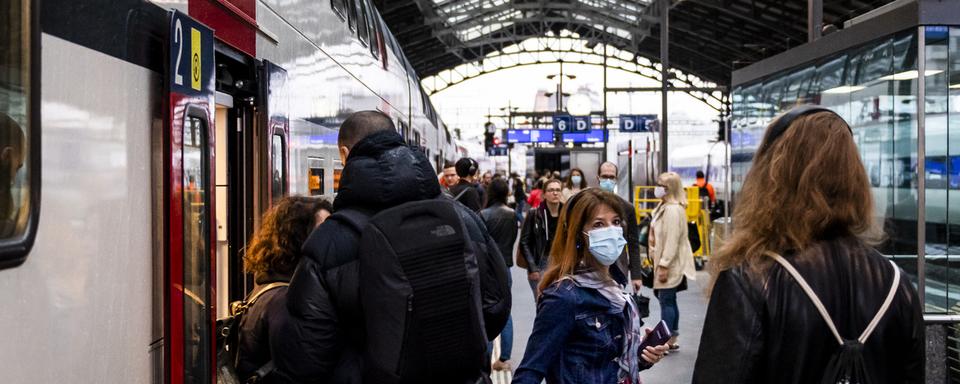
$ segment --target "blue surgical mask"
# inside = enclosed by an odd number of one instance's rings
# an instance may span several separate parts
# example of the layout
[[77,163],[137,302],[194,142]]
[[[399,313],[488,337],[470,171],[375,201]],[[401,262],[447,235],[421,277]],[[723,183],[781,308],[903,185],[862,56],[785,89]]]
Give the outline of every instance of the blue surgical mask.
[[575,176],[571,176],[571,181],[575,186],[579,187],[579,186],[582,181],[582,177],[578,175],[573,175]]
[[602,228],[595,229],[586,233],[589,239],[589,250],[596,260],[605,266],[609,266],[615,263],[619,259],[624,247],[627,243],[623,236],[623,228],[615,225]]
[[599,183],[600,188],[603,190],[610,192],[614,192],[615,186],[616,186],[616,182],[614,180],[610,179],[601,179]]

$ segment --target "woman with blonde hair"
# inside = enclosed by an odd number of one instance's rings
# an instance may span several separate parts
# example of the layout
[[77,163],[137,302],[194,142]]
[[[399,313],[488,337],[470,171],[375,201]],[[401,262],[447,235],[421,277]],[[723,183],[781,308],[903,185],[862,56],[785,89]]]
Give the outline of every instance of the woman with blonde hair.
[[837,114],[820,106],[800,106],[772,121],[754,158],[753,165],[743,183],[734,214],[735,231],[710,261],[715,275],[693,379],[693,383],[920,383],[924,381],[924,327],[918,294],[899,268],[868,245],[879,239],[870,184],[848,124]]
[[686,279],[695,279],[695,271],[692,248],[689,242],[686,215],[687,199],[679,174],[672,172],[665,172],[658,177],[655,196],[662,200],[652,213],[652,218],[649,235],[650,251],[655,268],[653,288],[661,307],[661,318],[671,330],[670,349],[674,350],[679,348],[677,341],[679,334],[679,310],[677,302],[677,293],[686,289],[687,283]]
[[513,384],[538,384],[545,378],[548,384],[578,383],[587,384],[639,383],[638,372],[655,364],[668,349],[665,345],[638,350],[641,341],[640,322],[635,305],[611,275],[619,270],[612,266],[622,255],[626,241],[623,236],[623,208],[617,195],[597,189],[585,189],[571,198],[561,214],[550,254],[550,267],[543,276],[539,286],[540,296],[534,326],[521,363],[514,376]]
[[[277,201],[264,215],[261,226],[254,234],[243,258],[245,272],[253,274],[256,286],[250,298],[257,298],[246,310],[240,322],[236,370],[243,383],[255,374],[262,374],[262,370],[272,361],[271,339],[276,338],[280,325],[288,316],[285,295],[294,270],[300,259],[302,245],[316,225],[322,222],[332,211],[332,206],[328,201],[318,198],[298,196],[288,196]],[[276,382],[277,378],[268,374],[258,378],[260,383]]]

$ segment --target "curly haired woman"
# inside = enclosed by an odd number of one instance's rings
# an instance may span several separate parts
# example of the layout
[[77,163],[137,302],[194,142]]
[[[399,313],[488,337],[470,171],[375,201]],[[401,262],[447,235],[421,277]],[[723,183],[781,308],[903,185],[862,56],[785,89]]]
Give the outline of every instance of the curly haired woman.
[[[289,196],[278,201],[264,216],[260,229],[255,233],[244,257],[244,270],[254,275],[256,286],[254,294],[261,293],[256,300],[246,311],[240,323],[237,371],[242,380],[246,380],[262,367],[272,360],[273,353],[270,349],[270,337],[287,315],[285,296],[288,284],[301,256],[301,246],[313,229],[330,215],[332,208],[331,204],[323,199],[299,196]],[[260,383],[270,383],[272,379],[268,373]]]

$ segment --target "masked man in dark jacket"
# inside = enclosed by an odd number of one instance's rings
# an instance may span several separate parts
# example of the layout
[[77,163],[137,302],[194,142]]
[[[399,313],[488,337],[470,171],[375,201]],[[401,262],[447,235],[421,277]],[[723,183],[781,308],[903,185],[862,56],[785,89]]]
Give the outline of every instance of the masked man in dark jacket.
[[[327,220],[310,235],[303,247],[304,254],[293,276],[287,295],[290,318],[280,338],[272,341],[278,372],[293,382],[362,383],[364,354],[374,354],[378,351],[364,351],[364,327],[360,288],[363,283],[359,275],[358,246],[359,233],[347,224],[337,220]],[[397,134],[390,118],[379,112],[365,111],[352,114],[341,126],[338,141],[341,159],[346,159],[339,191],[334,203],[335,212],[347,208],[374,214],[385,209],[409,202],[437,198],[442,192],[430,163],[422,153],[404,145],[402,137]],[[485,332],[488,338],[494,339],[506,323],[511,304],[507,273],[494,241],[490,238],[478,216],[459,204],[455,204],[477,251]],[[477,379],[487,376],[482,372],[476,372]]]

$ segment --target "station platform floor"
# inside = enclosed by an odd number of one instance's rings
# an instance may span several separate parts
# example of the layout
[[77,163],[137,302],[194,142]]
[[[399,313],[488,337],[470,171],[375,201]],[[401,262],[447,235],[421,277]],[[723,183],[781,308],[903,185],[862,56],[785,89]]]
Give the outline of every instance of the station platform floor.
[[[707,305],[707,297],[703,290],[709,280],[708,272],[700,271],[697,275],[697,279],[689,282],[689,289],[678,294],[678,305],[680,313],[680,337],[678,342],[680,349],[673,352],[652,368],[641,373],[643,384],[690,383]],[[534,321],[536,308],[531,290],[527,281],[526,270],[516,267],[511,267],[512,278],[514,341],[510,362],[514,370],[520,365]],[[649,317],[643,319],[646,327],[651,327],[660,320],[660,310],[658,301],[654,298],[652,290],[644,287],[643,294],[652,298],[650,307],[651,313]],[[495,384],[509,384],[509,375],[493,373],[492,378]]]

